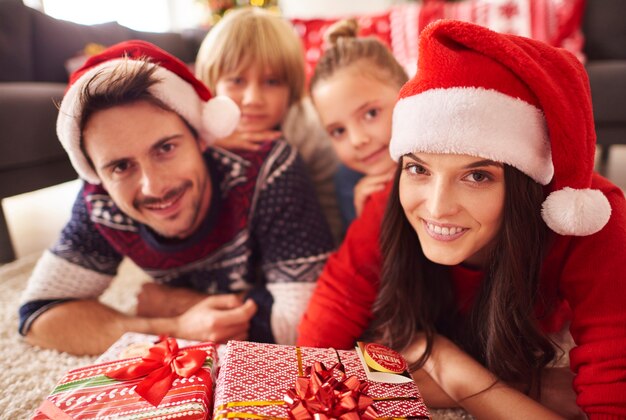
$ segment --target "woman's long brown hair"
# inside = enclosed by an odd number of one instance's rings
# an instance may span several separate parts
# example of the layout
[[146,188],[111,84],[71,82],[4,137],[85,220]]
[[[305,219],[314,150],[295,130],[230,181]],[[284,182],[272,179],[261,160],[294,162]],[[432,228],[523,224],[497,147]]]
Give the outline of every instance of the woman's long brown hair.
[[415,338],[418,332],[424,333],[427,341],[426,353],[412,365],[412,370],[421,367],[430,354],[435,333],[445,335],[503,380],[527,384],[529,391],[538,392],[541,371],[554,357],[555,351],[551,342],[539,328],[534,311],[539,297],[539,280],[547,233],[547,228],[540,215],[540,208],[544,195],[542,187],[520,171],[508,165],[504,165],[505,185],[505,197],[503,222],[485,268],[485,276],[469,315],[460,318],[454,298],[450,268],[430,261],[425,257],[416,234],[406,218],[399,199],[399,180],[403,164],[399,163],[383,222],[380,243],[383,260],[380,291],[374,306],[373,334],[382,342],[397,350],[405,349]]

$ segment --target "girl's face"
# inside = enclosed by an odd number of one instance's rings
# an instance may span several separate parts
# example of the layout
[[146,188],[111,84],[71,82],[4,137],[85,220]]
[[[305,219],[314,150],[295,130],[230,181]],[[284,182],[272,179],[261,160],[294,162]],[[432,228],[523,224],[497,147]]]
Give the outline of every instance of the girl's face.
[[286,114],[289,104],[290,93],[288,84],[270,69],[263,69],[253,65],[243,67],[233,72],[223,74],[217,79],[216,86],[216,95],[226,95],[236,102],[242,112],[238,130],[246,132],[256,132],[275,129],[280,126]]
[[352,65],[336,72],[332,76],[317,83],[312,92],[312,98],[323,125],[332,139],[336,153],[342,162],[350,168],[367,175],[376,175],[390,171],[395,165],[390,156],[388,150],[391,134],[392,113],[400,87],[392,82],[385,82],[367,73],[367,68],[359,65]]
[[484,266],[492,244],[502,224],[505,195],[504,169],[502,164],[481,158],[465,155],[417,153],[406,155],[402,159],[402,169],[399,182],[399,191],[400,201],[409,222],[416,232],[425,255],[431,261],[445,265],[453,265],[464,263],[480,267]]

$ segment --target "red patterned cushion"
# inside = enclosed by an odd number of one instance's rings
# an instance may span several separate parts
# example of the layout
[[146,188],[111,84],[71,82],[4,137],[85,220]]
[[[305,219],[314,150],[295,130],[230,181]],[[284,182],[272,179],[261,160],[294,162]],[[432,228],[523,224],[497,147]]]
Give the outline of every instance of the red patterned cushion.
[[[360,35],[374,35],[390,46],[395,56],[411,76],[416,71],[418,35],[426,25],[438,19],[446,18],[467,21],[488,27],[499,32],[508,33],[529,37],[543,41],[551,45],[564,48],[575,54],[580,60],[584,61],[582,50],[584,38],[580,28],[585,0],[466,0],[460,1],[424,0],[420,2],[412,2],[392,7],[388,13],[378,15],[357,17],[360,28]],[[303,41],[305,50],[307,78],[312,74],[315,65],[322,51],[323,32],[338,19],[315,20],[291,19]]]
[[[323,35],[327,28],[340,19],[291,19],[294,25],[296,30],[302,39],[305,52],[305,57],[307,80],[309,79],[317,62],[323,51]],[[366,16],[357,17],[359,28],[359,36],[376,36],[387,45],[391,46],[391,38],[389,13],[386,13],[378,15]]]

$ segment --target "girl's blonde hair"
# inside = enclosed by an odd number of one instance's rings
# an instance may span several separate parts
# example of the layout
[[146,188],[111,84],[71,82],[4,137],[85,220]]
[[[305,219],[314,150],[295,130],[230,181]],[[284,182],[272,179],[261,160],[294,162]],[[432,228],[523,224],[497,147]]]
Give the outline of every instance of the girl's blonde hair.
[[337,22],[328,28],[324,35],[325,44],[327,48],[319,60],[315,68],[314,73],[310,81],[310,91],[312,91],[317,83],[331,77],[336,71],[357,63],[361,65],[362,71],[382,80],[392,80],[399,88],[408,81],[408,76],[404,68],[400,65],[391,52],[381,41],[374,37],[357,37],[358,25],[354,18]]
[[290,93],[290,105],[302,99],[305,88],[305,77],[304,56],[301,42],[292,25],[281,17],[260,8],[250,7],[229,12],[216,26],[212,28],[202,43],[197,56],[195,74],[214,91],[218,80],[222,75],[254,65],[259,65],[262,70],[269,68],[278,77],[287,83]]

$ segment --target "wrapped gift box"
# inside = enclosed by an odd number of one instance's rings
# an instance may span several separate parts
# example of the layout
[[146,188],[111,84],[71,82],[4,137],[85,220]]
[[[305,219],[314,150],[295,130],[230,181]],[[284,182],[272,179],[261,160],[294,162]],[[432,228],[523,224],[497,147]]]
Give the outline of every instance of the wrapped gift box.
[[287,405],[283,401],[286,391],[294,386],[297,378],[304,375],[304,369],[318,361],[328,367],[338,362],[338,356],[343,365],[347,376],[357,375],[358,379],[369,383],[368,395],[374,399],[373,407],[376,409],[378,418],[431,418],[416,385],[412,382],[401,384],[392,384],[367,381],[364,369],[355,351],[344,351],[340,350],[286,346],[235,341],[230,341],[222,361],[215,393],[214,419],[237,418],[261,418],[288,419]]
[[[106,373],[141,362],[141,356],[127,359],[101,363],[69,371],[61,380],[35,413],[33,419],[61,419],[97,419],[104,418],[127,419],[174,419],[205,419],[211,414],[213,386],[196,375],[186,378],[180,377],[174,380],[167,393],[158,405],[154,406],[135,392],[136,387],[145,377],[128,380],[117,380],[109,378]],[[216,370],[216,346],[210,342],[182,348],[179,351],[195,349],[202,350],[208,353],[202,368],[210,372],[214,382]]]

